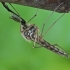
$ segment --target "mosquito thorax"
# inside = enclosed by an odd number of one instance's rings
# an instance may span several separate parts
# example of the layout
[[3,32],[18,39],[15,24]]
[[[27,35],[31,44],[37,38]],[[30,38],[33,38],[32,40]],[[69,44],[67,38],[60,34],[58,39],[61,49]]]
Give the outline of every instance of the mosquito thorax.
[[33,24],[27,24],[27,27],[23,27],[25,26],[21,25],[21,31],[24,31],[21,33],[22,35],[23,36],[28,40],[33,40],[34,41],[36,37],[36,35],[37,27]]

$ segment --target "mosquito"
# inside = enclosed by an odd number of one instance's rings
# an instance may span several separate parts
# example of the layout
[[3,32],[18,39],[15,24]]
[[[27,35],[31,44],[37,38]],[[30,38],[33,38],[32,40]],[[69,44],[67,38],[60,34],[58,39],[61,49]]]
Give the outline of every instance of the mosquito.
[[[39,32],[39,28],[34,24],[28,24],[28,22],[34,18],[37,14],[37,11],[36,14],[27,22],[25,21],[16,10],[12,5],[13,4],[9,3],[17,13],[17,14],[10,9],[6,3],[2,2],[3,6],[11,13],[13,14],[10,18],[14,20],[15,21],[20,23],[20,31],[23,37],[28,41],[30,41],[30,40],[34,42],[33,48],[34,47],[35,48],[36,47],[35,44],[36,43],[41,46],[59,55],[64,56],[68,58],[70,57],[69,53],[68,53],[62,48],[58,45],[56,44],[53,45],[48,42],[47,41],[43,39],[43,35],[42,35],[44,27],[44,25],[45,25],[47,21],[51,16],[63,3],[59,4],[51,14],[47,19],[45,23],[43,25],[42,31],[40,35]],[[53,24],[48,30],[62,17],[65,13],[61,15]],[[47,33],[46,31],[45,35]]]

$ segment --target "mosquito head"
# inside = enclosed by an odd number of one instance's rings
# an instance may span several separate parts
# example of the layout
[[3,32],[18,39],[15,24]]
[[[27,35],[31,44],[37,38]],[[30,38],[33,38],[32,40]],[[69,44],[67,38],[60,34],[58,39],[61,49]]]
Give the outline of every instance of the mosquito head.
[[17,15],[13,14],[14,15],[10,16],[10,18],[17,22],[20,22],[23,26],[26,22],[24,19]]
[[14,14],[11,16],[10,17],[10,18],[17,22],[21,22],[21,21],[20,17]]

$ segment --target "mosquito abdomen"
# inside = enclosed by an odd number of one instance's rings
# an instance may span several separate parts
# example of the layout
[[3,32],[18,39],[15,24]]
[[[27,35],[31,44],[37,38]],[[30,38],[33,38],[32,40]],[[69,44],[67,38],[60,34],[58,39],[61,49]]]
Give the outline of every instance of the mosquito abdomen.
[[55,47],[55,45],[51,45],[51,43],[48,47],[47,45],[47,41],[45,47],[46,48],[62,56],[64,56],[68,58],[69,58],[69,54],[62,49]]
[[68,58],[70,57],[68,53],[62,49],[58,47],[55,47],[59,45],[52,45],[40,37],[39,38],[39,39],[38,43],[42,46],[50,50],[50,51],[54,51],[53,52],[58,54],[62,56],[64,56]]
[[68,58],[69,56],[67,52],[63,51],[63,50],[58,48],[53,45],[51,45],[47,48],[50,50],[62,56],[64,56]]

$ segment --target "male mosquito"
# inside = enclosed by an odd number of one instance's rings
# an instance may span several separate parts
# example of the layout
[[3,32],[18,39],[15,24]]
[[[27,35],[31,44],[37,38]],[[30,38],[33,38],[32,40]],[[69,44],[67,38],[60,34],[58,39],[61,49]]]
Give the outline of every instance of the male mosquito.
[[[25,39],[29,41],[30,40],[34,42],[34,46],[35,48],[35,43],[36,43],[43,47],[48,49],[49,50],[62,56],[64,56],[68,58],[69,58],[69,54],[65,51],[63,50],[65,49],[63,49],[59,46],[56,44],[53,45],[48,42],[47,41],[43,39],[42,32],[43,34],[44,25],[45,25],[47,21],[43,24],[43,26],[41,34],[39,36],[39,32],[38,34],[39,30],[38,27],[34,24],[28,24],[29,21],[33,19],[36,15],[37,13],[27,22],[22,18],[13,6],[9,3],[17,13],[17,14],[10,9],[7,5],[6,3],[2,2],[3,6],[11,13],[13,14],[11,17],[11,19],[15,20],[15,21],[20,23],[20,31],[22,35]],[[54,12],[58,9],[59,6],[60,8],[60,5],[64,4],[62,3],[58,5],[48,18],[49,19]],[[61,18],[64,14],[58,18],[48,30]],[[45,32],[45,34],[46,34],[46,33]]]

